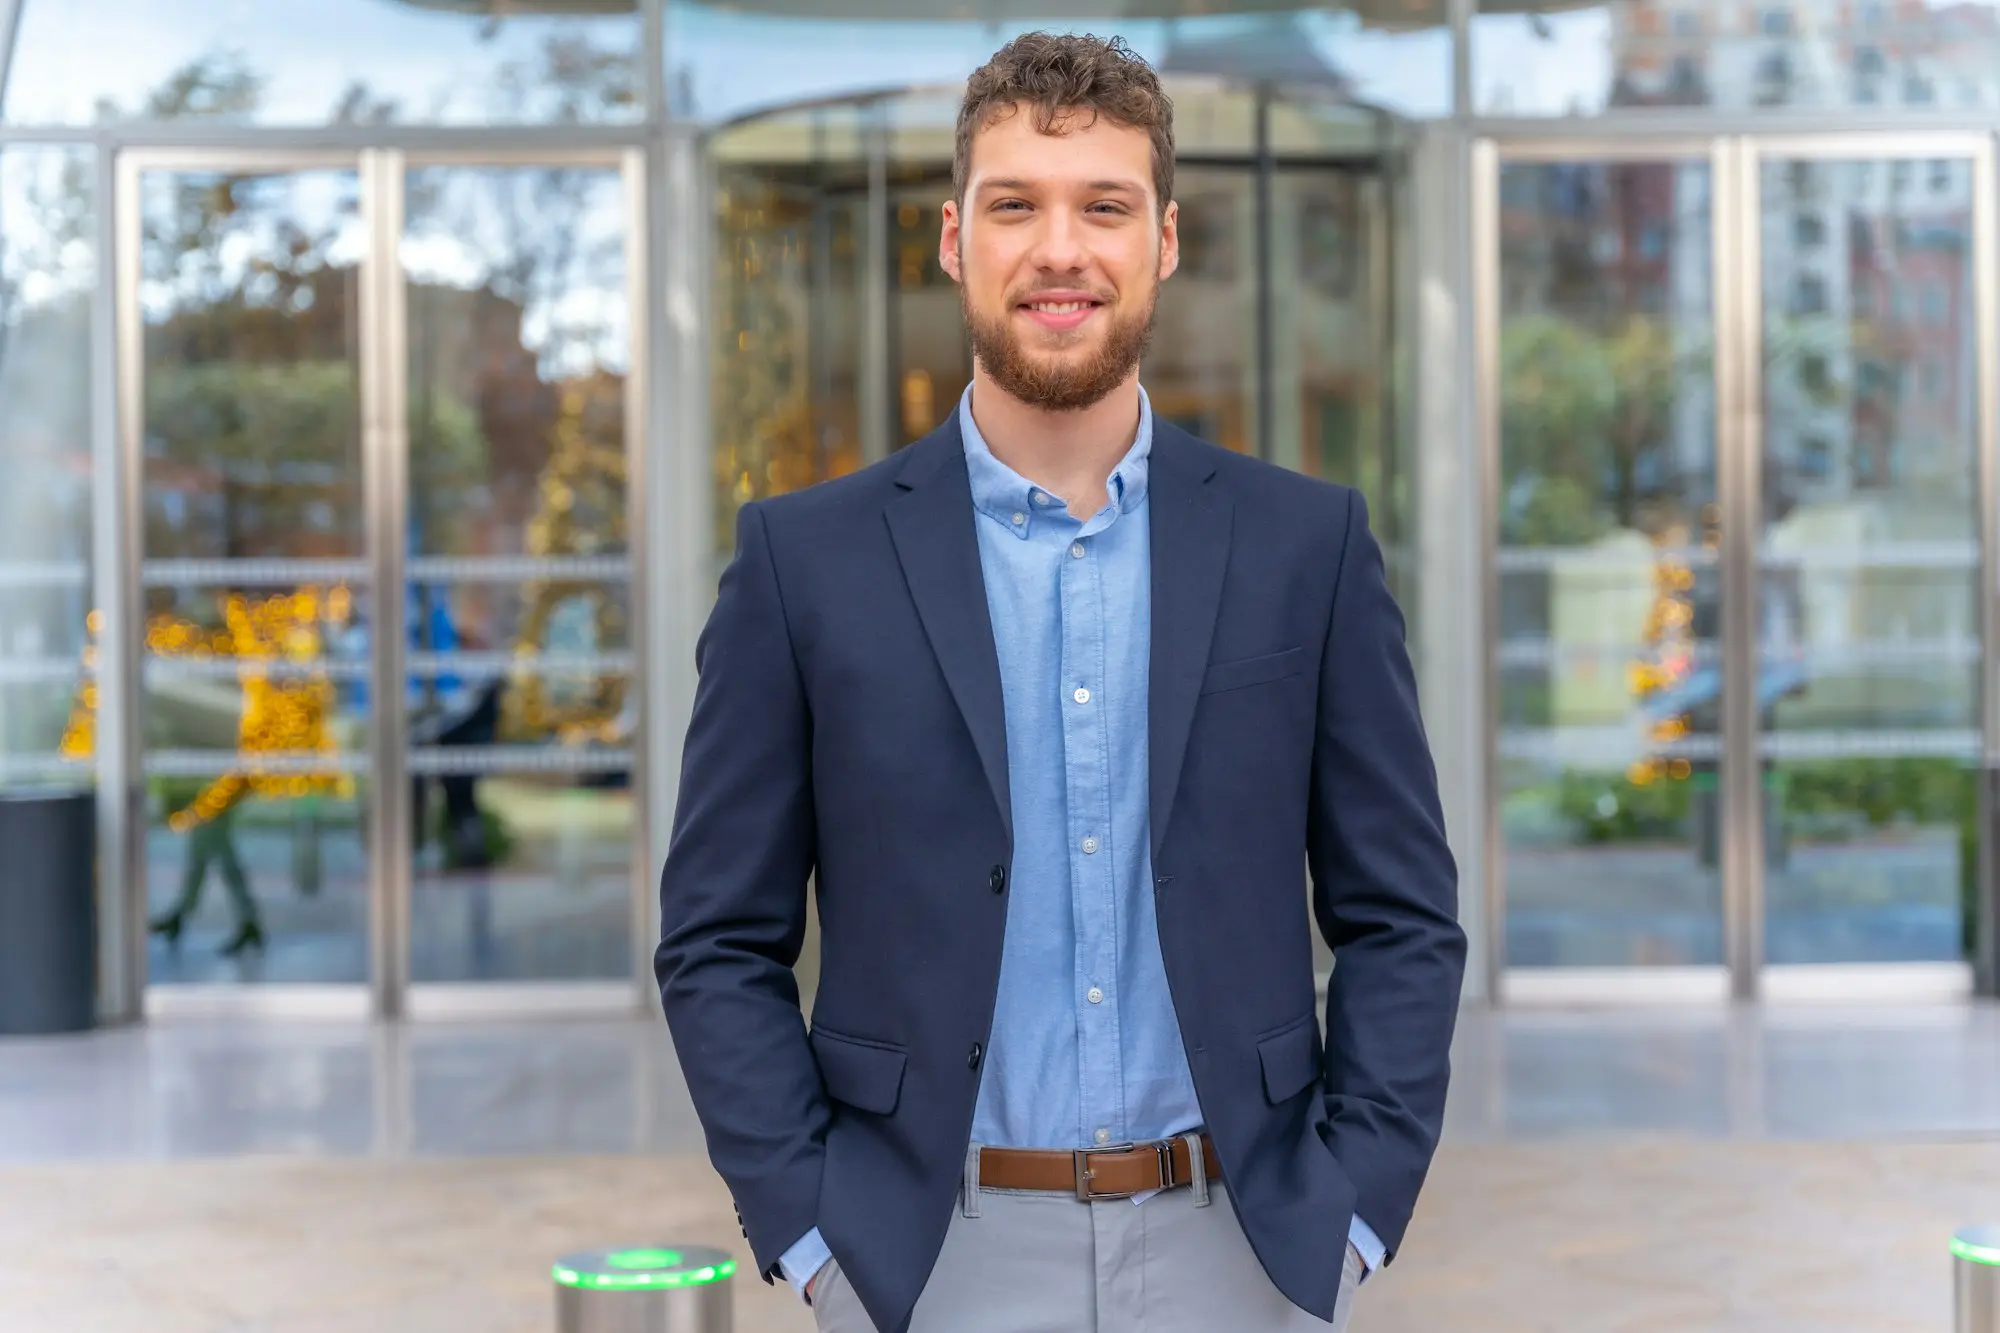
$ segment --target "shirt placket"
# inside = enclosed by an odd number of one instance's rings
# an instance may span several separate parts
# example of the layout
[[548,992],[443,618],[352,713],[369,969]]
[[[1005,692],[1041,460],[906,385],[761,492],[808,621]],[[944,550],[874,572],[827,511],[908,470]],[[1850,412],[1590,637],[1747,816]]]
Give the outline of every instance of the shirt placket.
[[1074,988],[1084,1142],[1096,1144],[1122,1141],[1125,1134],[1117,988],[1116,875],[1117,831],[1112,825],[1107,682],[1102,579],[1087,538],[1100,524],[1083,525],[1068,521],[1058,525],[1062,536],[1060,599],[1064,764],[1069,819],[1072,907],[1076,944]]

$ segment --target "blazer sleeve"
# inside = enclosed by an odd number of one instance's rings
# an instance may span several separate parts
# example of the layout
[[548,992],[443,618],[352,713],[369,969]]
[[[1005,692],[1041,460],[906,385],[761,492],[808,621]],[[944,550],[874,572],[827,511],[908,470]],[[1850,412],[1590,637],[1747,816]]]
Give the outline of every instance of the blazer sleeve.
[[769,1282],[783,1251],[816,1226],[825,1133],[830,1114],[803,1022],[793,969],[804,945],[808,883],[816,848],[809,707],[791,642],[765,516],[754,504],[739,511],[737,549],[697,647],[698,683],[684,749],[675,823],[660,883],[661,936],[654,958],[662,1005],[712,1162],[730,1189],[761,1275]]
[[1456,869],[1444,828],[1433,761],[1422,724],[1400,611],[1388,590],[1382,556],[1359,493],[1351,491],[1319,690],[1307,841],[1316,919],[1335,956],[1327,1008],[1327,1119],[1320,1131],[1358,1193],[1357,1213],[1378,1233],[1392,1258],[1402,1240],[1441,1131],[1467,943],[1457,919]]

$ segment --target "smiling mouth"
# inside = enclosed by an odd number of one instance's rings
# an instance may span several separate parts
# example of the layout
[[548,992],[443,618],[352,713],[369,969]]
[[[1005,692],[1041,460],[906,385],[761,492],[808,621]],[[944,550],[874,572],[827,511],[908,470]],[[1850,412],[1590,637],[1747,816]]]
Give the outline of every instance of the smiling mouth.
[[1065,339],[1078,334],[1107,303],[1091,296],[1066,295],[1062,297],[1032,299],[1018,303],[1016,309],[1044,334]]

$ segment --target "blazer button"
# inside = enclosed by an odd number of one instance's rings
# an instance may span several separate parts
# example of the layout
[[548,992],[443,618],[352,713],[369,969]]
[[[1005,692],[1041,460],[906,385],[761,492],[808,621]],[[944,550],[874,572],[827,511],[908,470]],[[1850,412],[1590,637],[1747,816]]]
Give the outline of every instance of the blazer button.
[[974,1043],[968,1057],[968,1069],[977,1070],[981,1061],[983,1050],[981,1043]]
[[995,865],[990,872],[989,885],[993,893],[998,894],[1004,891],[1006,884],[1006,868],[1002,865]]

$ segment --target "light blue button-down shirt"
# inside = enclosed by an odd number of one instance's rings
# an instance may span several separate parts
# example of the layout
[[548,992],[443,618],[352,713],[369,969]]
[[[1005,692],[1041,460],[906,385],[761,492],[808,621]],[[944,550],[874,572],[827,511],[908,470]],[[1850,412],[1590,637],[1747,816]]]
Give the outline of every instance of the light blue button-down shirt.
[[[993,455],[973,422],[969,387],[959,407],[981,562],[1002,683],[1014,843],[1000,984],[973,1124],[975,1142],[1000,1147],[1077,1148],[1165,1138],[1199,1129],[1203,1123],[1165,973],[1151,889],[1148,739],[1151,547],[1147,500],[1153,417],[1143,390],[1136,441],[1109,477],[1107,505],[1085,519],[1071,516],[1067,502],[1022,477]],[[780,1259],[786,1277],[802,1288],[829,1255],[816,1229]],[[1357,1216],[1349,1236],[1371,1271],[1385,1255],[1379,1237]]]

